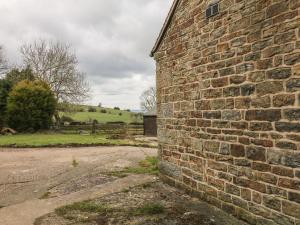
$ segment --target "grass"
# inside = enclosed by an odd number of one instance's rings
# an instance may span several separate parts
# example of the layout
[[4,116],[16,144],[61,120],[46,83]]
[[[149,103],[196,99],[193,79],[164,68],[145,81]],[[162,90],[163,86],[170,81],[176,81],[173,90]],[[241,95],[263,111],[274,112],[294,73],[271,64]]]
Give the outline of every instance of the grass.
[[147,215],[155,215],[164,213],[165,209],[165,207],[160,203],[147,203],[142,206],[137,208],[133,208],[131,214],[136,215],[134,216]]
[[83,202],[79,202],[69,205],[64,206],[56,209],[55,212],[58,215],[63,217],[67,215],[70,211],[77,211],[91,213],[101,213],[106,212],[109,210],[107,206],[102,205],[91,202],[85,201]]
[[138,167],[128,167],[122,172],[126,173],[143,174],[147,174],[158,175],[159,173],[158,163],[159,161],[157,157],[147,156],[146,159],[140,162]]
[[148,156],[145,160],[141,161],[137,167],[126,167],[125,169],[118,171],[114,171],[107,173],[107,175],[114,176],[120,178],[122,178],[128,176],[128,174],[145,174],[158,175],[159,173],[158,163],[159,161],[157,157],[152,157]]
[[[97,217],[90,215],[89,217],[88,214],[99,214],[106,213],[104,214],[110,213],[116,210],[117,211],[119,212],[128,214],[128,216],[137,216],[152,215],[156,215],[161,214],[165,212],[165,207],[160,203],[152,202],[154,203],[145,203],[143,206],[131,208],[128,210],[124,208],[116,209],[114,209],[102,204],[96,203],[92,201],[82,201],[84,202],[79,202],[69,205],[68,205],[55,209],[55,213],[59,216],[60,216],[66,219],[75,221],[76,220],[82,222],[90,222],[97,218]],[[88,213],[84,219],[79,216],[78,212],[83,213]]]
[[36,147],[69,146],[89,146],[96,145],[121,146],[125,145],[134,146],[140,146],[142,143],[136,143],[132,141],[124,139],[109,139],[104,135],[91,135],[69,134],[58,134],[52,133],[54,134],[20,134],[12,136],[0,136],[0,147]]
[[74,168],[78,166],[80,164],[75,160],[77,159],[73,159],[72,164],[72,165]]
[[48,191],[44,193],[39,199],[48,199],[51,193],[51,192]]
[[[119,122],[119,121],[127,123],[136,122],[142,122],[142,118],[138,117],[134,117],[135,113],[122,110],[118,110],[106,108],[94,107],[97,111],[98,112],[88,112],[88,106],[81,106],[84,111],[85,112],[65,113],[61,112],[60,115],[62,116],[64,115],[70,117],[74,120],[77,121],[86,122],[94,120],[96,120],[100,123],[115,122]],[[99,111],[104,109],[108,112],[106,113],[102,113]]]

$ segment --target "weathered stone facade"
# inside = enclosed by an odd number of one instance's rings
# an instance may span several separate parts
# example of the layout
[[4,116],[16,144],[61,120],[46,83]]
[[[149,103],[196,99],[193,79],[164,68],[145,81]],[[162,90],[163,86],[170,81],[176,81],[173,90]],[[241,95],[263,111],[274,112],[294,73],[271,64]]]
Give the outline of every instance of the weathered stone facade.
[[157,62],[158,118],[162,178],[168,183],[184,189],[189,193],[209,202],[226,211],[252,224],[269,224],[300,225],[300,0],[220,0],[220,14],[209,19],[205,19],[205,11],[209,0],[180,0],[160,43],[153,56]]

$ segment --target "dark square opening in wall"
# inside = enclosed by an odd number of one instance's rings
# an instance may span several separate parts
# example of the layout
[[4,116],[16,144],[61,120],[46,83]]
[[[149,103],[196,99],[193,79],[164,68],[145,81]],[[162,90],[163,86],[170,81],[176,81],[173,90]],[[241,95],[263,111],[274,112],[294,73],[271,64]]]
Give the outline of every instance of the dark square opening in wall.
[[219,12],[219,3],[216,3],[209,5],[206,11],[206,18],[209,18],[218,14]]

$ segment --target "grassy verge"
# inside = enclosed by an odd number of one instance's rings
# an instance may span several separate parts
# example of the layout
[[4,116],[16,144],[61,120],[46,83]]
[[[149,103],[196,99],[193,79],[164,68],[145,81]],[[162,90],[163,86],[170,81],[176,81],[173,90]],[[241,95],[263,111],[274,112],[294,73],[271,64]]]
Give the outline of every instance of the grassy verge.
[[147,144],[131,140],[123,139],[109,139],[104,135],[90,135],[68,134],[18,134],[20,135],[8,136],[0,136],[0,147],[13,147],[20,148],[33,147],[31,148],[38,147],[70,147],[91,146],[131,146],[152,147]]
[[158,175],[159,173],[158,162],[159,162],[157,157],[149,157],[139,163],[139,166],[135,167],[128,167],[120,171],[115,171],[107,173],[107,175],[109,175],[121,178],[124,177],[128,176],[130,174],[145,174]]

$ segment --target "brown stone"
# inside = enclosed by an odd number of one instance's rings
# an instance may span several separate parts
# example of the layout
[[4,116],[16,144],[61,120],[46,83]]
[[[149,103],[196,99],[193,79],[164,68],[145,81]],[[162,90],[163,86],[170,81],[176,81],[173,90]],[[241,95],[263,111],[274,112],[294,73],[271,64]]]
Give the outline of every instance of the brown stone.
[[244,157],[245,155],[245,147],[242,145],[240,145],[232,144],[230,148],[230,154],[235,157]]
[[278,15],[283,12],[287,11],[289,6],[288,4],[289,3],[285,1],[281,1],[281,2],[274,4],[268,7],[266,12],[267,16],[268,17],[272,17]]
[[275,166],[273,167],[272,168],[272,173],[282,176],[294,177],[294,174],[293,169],[287,168],[280,166]]
[[297,218],[300,219],[300,204],[295,203],[287,201],[282,201],[282,209],[285,214],[286,212],[286,214]]
[[235,76],[231,76],[230,79],[230,83],[233,84],[240,84],[244,82],[245,82],[246,78],[246,76],[243,76],[237,75]]
[[295,101],[295,95],[291,94],[281,94],[273,96],[273,104],[275,107],[290,106],[294,105]]
[[256,161],[266,161],[266,152],[265,148],[260,147],[248,146],[246,148],[246,157],[249,159]]
[[[256,89],[258,95],[275,94],[276,92],[276,94],[284,90],[283,87],[283,82],[279,81],[268,81],[264,82],[257,84]],[[299,83],[299,90],[300,88],[300,81]]]
[[246,113],[246,117],[245,115],[246,120],[250,121],[251,120],[269,121],[277,121],[281,119],[281,111],[277,109],[269,109],[267,110],[248,110]]
[[256,71],[258,72],[253,72],[248,75],[248,80],[252,82],[260,82],[265,80],[265,72],[263,71]]
[[272,196],[265,196],[267,195],[263,196],[263,203],[266,207],[279,211],[281,211],[281,203],[280,199],[277,198]]
[[250,122],[250,130],[255,131],[268,131],[273,130],[273,126],[272,126],[271,122]]
[[300,193],[298,192],[289,192],[288,195],[288,199],[291,201],[295,202],[300,203]]
[[256,108],[269,108],[271,105],[271,100],[270,96],[262,96],[264,97],[260,97],[252,98],[251,105]]
[[266,72],[268,73],[266,74],[268,79],[284,79],[289,78],[292,74],[291,68],[287,67],[283,67],[285,68],[277,68]]

